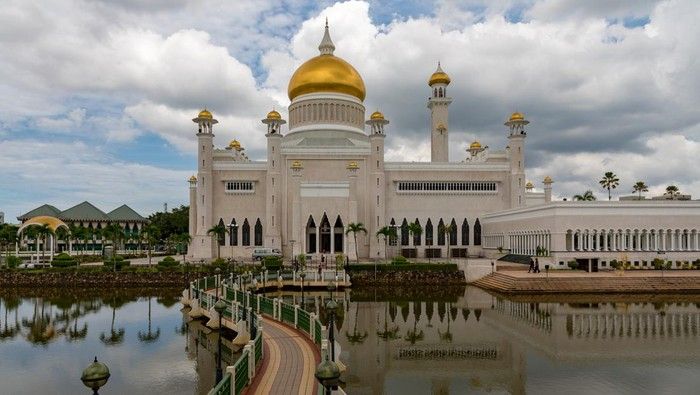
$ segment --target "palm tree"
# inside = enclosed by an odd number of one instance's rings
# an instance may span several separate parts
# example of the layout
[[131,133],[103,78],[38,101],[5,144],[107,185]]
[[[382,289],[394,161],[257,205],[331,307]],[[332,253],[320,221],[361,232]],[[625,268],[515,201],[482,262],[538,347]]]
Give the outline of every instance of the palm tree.
[[348,224],[347,229],[345,233],[347,235],[352,232],[354,240],[356,257],[356,263],[360,264],[359,263],[359,258],[357,242],[357,233],[360,232],[367,234],[367,230],[362,222],[356,223],[352,222]]
[[112,258],[113,268],[116,273],[116,257],[119,245],[119,241],[123,239],[125,235],[124,230],[117,224],[109,224],[101,231],[106,240],[111,240],[113,245]]
[[83,228],[74,224],[70,224],[69,227],[69,243],[72,243],[72,240],[78,240],[82,239],[84,231],[84,228]]
[[[409,233],[409,235],[415,239],[415,237],[419,237],[419,239],[422,233],[423,229],[420,224],[416,221],[409,224],[408,225],[407,229]],[[415,242],[414,240],[414,244],[415,246]]]
[[[382,339],[386,341],[393,340],[399,338],[398,331],[399,329],[397,325],[389,329],[388,324],[387,313],[389,310],[389,304],[392,302],[385,302],[384,323],[384,331],[377,331],[377,335]],[[393,317],[392,320],[393,323]],[[394,311],[396,310],[391,310]]]
[[116,309],[124,305],[125,301],[120,298],[113,297],[111,301],[107,304],[113,309],[110,331],[109,335],[104,332],[100,334],[100,341],[104,344],[108,346],[117,345],[123,342],[125,334],[125,330],[126,329],[122,328],[115,330],[114,325],[115,323]]
[[639,200],[642,200],[642,195],[641,197],[642,192],[648,192],[648,186],[643,182],[645,181],[638,181],[634,184],[633,188],[633,192],[638,192],[639,196]]
[[674,200],[680,195],[680,191],[678,187],[674,185],[670,185],[666,187],[666,195],[670,195],[673,200]]
[[452,222],[448,225],[443,225],[441,229],[438,229],[438,231],[443,233],[445,236],[447,248],[447,259],[449,263],[450,255],[450,249],[451,241],[450,236],[454,229]]
[[141,234],[146,242],[147,246],[148,266],[151,267],[151,252],[154,244],[157,243],[160,236],[160,232],[156,226],[151,224],[145,226],[142,230]]
[[148,297],[148,328],[146,333],[139,331],[137,335],[139,340],[145,343],[150,343],[156,341],[159,337],[161,332],[160,328],[157,328],[156,332],[152,332],[151,317],[151,297]]
[[360,344],[364,342],[368,336],[367,330],[358,334],[357,328],[359,309],[359,302],[355,304],[355,311],[356,309],[355,316],[353,330],[352,334],[346,331],[346,336],[349,343],[354,344]]
[[228,231],[227,226],[222,223],[218,223],[220,224],[215,225],[207,231],[207,234],[212,236],[216,236],[217,237],[217,258],[220,258],[220,249],[221,245],[218,241],[219,240],[224,239]]
[[[392,227],[386,226],[381,227],[376,233],[377,240],[378,238],[383,237],[385,253],[385,262],[388,258],[388,240],[392,237],[396,237],[396,229]],[[375,279],[376,281],[377,266],[376,259],[375,262]]]
[[609,171],[605,173],[603,178],[598,182],[603,188],[608,190],[609,200],[611,200],[611,189],[615,189],[619,184],[619,178],[612,172]]
[[56,229],[55,233],[56,239],[56,244],[58,248],[58,240],[63,240],[66,244],[65,248],[68,248],[69,244],[69,232],[66,228],[62,227]]
[[183,264],[187,263],[186,262],[186,258],[187,246],[191,243],[192,239],[191,235],[188,233],[184,233],[176,235],[176,240],[178,244],[178,248],[179,248],[183,258]]
[[48,242],[48,239],[50,236],[55,234],[53,230],[46,224],[42,224],[44,225],[39,225],[37,228],[37,236],[43,239],[42,252],[42,261],[44,261],[46,249],[46,246]]
[[415,343],[424,339],[424,333],[422,329],[419,332],[417,329],[417,323],[420,318],[421,312],[421,302],[413,302],[414,322],[413,329],[412,331],[408,330],[404,338],[408,341],[413,345],[415,345]]
[[5,260],[9,259],[10,244],[11,245],[15,243],[19,240],[17,233],[18,227],[8,224],[2,224],[0,227],[0,247],[4,247],[6,258]]
[[580,201],[594,201],[597,199],[596,198],[593,194],[592,190],[587,190],[581,195],[575,195],[573,196],[573,200]]

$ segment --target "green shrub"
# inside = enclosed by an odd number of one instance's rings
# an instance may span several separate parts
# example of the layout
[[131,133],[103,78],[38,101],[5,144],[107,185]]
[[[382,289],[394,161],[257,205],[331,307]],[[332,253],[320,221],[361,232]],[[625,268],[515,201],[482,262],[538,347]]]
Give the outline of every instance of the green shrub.
[[157,264],[159,268],[165,268],[174,267],[178,266],[181,263],[172,257],[168,256],[167,258],[166,256],[163,260],[159,260]]
[[103,266],[111,269],[115,267],[117,271],[121,271],[122,269],[123,268],[130,265],[130,261],[124,259],[124,257],[120,256],[115,256],[114,258],[103,262]]
[[661,270],[664,266],[664,262],[662,259],[658,258],[655,258],[652,263],[653,267],[657,270]]
[[[577,270],[579,267],[578,262],[574,260],[567,262],[567,266],[571,269],[573,270]],[[613,262],[610,262],[611,266],[613,265]]]
[[62,253],[56,256],[55,256],[51,264],[54,267],[62,268],[73,267],[77,265],[77,260],[65,253]]
[[692,264],[693,269],[700,269],[700,259],[696,259],[698,260],[695,260]]
[[667,270],[671,270],[673,266],[673,262],[669,260],[670,261],[667,261],[664,267]]
[[11,268],[15,268],[21,264],[22,262],[21,258],[18,257],[13,255],[9,255],[11,256],[7,257],[6,262],[7,267]]
[[267,256],[263,258],[262,263],[268,271],[276,271],[281,269],[282,265],[282,258],[278,256]]
[[[409,263],[405,264],[397,265],[376,264],[376,269],[378,272],[405,271],[436,271],[453,272],[458,270],[457,264],[440,264],[418,263]],[[363,264],[352,264],[348,266],[350,272],[355,271],[355,272],[366,271],[374,271],[375,269],[375,265]]]
[[399,255],[399,256],[394,257],[391,262],[392,265],[404,265],[408,264],[408,259],[403,256]]

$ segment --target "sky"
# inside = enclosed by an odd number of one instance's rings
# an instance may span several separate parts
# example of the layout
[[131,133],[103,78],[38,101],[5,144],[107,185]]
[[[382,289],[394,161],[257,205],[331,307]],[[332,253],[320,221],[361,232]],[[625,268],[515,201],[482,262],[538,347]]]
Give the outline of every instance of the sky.
[[287,119],[287,84],[295,68],[317,53],[327,17],[337,54],[351,63],[361,73],[367,88],[366,111],[381,110],[388,119],[386,160],[393,161],[429,161],[428,78],[439,60],[450,77],[450,160],[459,162],[467,156],[465,149],[474,139],[499,151],[507,144],[504,122],[512,111],[524,112],[529,121],[526,151],[527,178],[540,190],[545,175],[553,177],[555,197],[568,198],[591,188],[599,199],[608,198],[597,182],[605,171],[614,171],[622,181],[614,196],[631,194],[635,181],[646,181],[652,195],[661,194],[668,184],[700,199],[700,15],[700,2],[691,0],[573,0],[413,1],[211,0],[57,0],[37,2],[6,0],[0,10],[0,157],[0,208],[9,220],[46,202],[63,209],[88,199],[106,212],[126,203],[144,215],[188,202],[187,178],[196,171],[195,124],[190,120],[205,106],[217,117],[215,145],[222,147],[235,138],[241,141],[252,160],[265,158],[265,127],[259,120],[274,107]]

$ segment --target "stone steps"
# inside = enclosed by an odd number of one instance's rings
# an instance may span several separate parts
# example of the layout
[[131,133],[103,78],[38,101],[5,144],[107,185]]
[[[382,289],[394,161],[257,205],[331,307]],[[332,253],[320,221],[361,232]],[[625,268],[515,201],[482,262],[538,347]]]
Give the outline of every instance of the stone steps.
[[505,293],[636,293],[700,293],[700,277],[679,277],[667,276],[663,278],[657,277],[626,277],[622,276],[616,277],[579,277],[565,278],[557,277],[547,278],[544,273],[541,277],[520,278],[501,273],[495,272],[473,283],[475,285],[485,289]]

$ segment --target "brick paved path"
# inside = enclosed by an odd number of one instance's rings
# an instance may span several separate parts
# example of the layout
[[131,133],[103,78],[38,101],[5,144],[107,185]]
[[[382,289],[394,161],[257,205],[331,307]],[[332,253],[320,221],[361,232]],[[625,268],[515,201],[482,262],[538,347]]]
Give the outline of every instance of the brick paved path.
[[265,395],[269,394],[280,395],[284,394],[305,395],[317,393],[317,382],[314,376],[315,368],[320,361],[320,357],[315,346],[304,334],[274,320],[266,316],[263,322],[264,358],[254,381],[245,394]]

